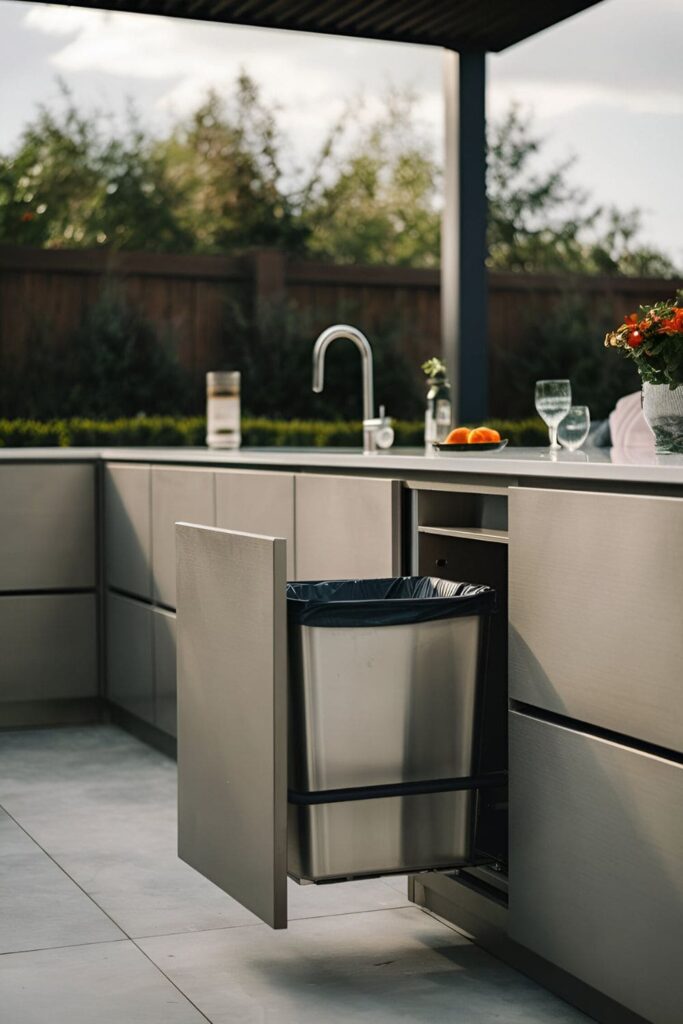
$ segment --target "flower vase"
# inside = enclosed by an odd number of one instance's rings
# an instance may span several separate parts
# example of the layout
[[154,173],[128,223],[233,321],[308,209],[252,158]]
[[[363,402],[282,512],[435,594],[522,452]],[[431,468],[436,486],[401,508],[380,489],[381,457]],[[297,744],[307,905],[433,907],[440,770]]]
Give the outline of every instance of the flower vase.
[[643,411],[645,418],[655,437],[655,448],[657,453],[683,453],[683,385],[672,389],[666,384],[654,384],[644,381],[642,389],[643,393]]

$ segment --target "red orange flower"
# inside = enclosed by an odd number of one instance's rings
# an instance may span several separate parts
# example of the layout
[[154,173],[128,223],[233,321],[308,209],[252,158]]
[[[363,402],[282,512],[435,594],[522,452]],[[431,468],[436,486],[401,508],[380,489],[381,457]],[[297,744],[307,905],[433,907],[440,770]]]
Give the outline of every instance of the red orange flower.
[[672,315],[668,318],[662,319],[659,328],[660,333],[670,334],[683,333],[683,308],[675,306],[672,310]]

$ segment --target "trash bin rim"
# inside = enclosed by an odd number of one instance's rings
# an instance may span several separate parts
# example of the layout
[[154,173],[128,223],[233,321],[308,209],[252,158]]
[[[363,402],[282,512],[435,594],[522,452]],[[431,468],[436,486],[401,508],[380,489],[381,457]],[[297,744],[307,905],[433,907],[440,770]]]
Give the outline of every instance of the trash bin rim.
[[[382,577],[366,579],[352,578],[333,580],[299,580],[287,582],[288,620],[299,625],[316,625],[330,627],[364,627],[398,625],[494,613],[497,609],[497,594],[494,588],[484,584],[445,580],[449,584],[470,586],[475,589],[475,593],[416,597],[357,597],[340,599],[290,596],[289,589],[307,585],[357,583],[385,583],[389,585],[398,581],[440,580],[440,576],[410,576]],[[369,621],[362,621],[365,615]]]

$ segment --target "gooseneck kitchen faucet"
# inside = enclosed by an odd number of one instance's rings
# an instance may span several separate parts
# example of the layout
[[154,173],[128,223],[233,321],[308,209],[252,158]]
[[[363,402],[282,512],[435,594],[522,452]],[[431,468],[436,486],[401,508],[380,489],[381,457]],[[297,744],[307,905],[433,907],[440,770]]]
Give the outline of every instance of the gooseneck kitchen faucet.
[[316,340],[313,351],[313,377],[312,390],[317,393],[322,393],[324,386],[325,351],[334,340],[344,338],[352,341],[361,354],[362,368],[363,403],[363,454],[373,454],[379,449],[390,448],[394,437],[390,419],[386,417],[384,407],[380,407],[380,417],[375,417],[374,408],[373,356],[371,346],[363,333],[352,325],[336,324],[323,331]]

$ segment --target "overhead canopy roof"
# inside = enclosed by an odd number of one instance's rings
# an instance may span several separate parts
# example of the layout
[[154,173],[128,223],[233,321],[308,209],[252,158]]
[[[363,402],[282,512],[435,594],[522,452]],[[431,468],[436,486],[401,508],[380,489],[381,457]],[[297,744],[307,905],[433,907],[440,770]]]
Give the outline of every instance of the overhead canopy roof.
[[[461,51],[499,51],[599,2],[599,0],[269,0],[124,0],[76,0],[75,6],[187,18],[227,23],[435,45]],[[68,4],[68,0],[47,0],[52,3]]]

